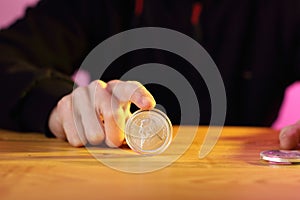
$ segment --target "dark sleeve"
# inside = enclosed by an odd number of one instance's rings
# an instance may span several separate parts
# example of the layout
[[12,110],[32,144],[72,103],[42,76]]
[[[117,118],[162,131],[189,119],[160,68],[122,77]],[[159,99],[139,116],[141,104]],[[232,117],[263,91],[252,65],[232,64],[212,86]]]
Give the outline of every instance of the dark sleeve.
[[290,77],[293,77],[292,82],[296,81],[300,81],[300,11],[299,13],[300,7],[300,1],[285,1],[283,5],[281,1],[279,1],[280,6],[281,4],[281,9],[284,13],[280,15],[280,19],[282,22],[282,29],[281,27],[282,32],[283,44],[284,50],[283,55],[285,59],[285,65],[288,67],[292,67],[292,71],[290,73]]
[[[295,68],[296,68],[296,72],[295,73],[297,77],[296,78],[297,81],[300,81],[300,14],[298,11],[298,19],[296,27],[298,28],[296,28],[295,43],[295,47],[294,45],[295,53],[292,55],[294,55],[293,59]],[[300,10],[300,3],[298,7]]]
[[0,31],[0,86],[1,90],[0,107],[0,128],[22,131],[44,132],[48,132],[48,118],[51,111],[61,97],[71,92],[73,87],[73,82],[70,77],[80,65],[80,63],[88,51],[87,37],[88,33],[82,21],[88,21],[86,12],[84,12],[85,1],[69,0],[46,0],[40,2],[35,8],[31,8],[26,11],[25,17],[15,23],[7,29]]

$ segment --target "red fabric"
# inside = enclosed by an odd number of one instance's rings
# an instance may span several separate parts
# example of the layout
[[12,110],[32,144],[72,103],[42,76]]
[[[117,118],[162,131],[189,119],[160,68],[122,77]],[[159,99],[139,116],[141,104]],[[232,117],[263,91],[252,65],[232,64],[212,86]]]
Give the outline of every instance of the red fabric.
[[142,14],[143,10],[144,0],[136,0],[135,3],[135,15],[138,16]]
[[203,8],[201,3],[198,2],[194,4],[193,7],[191,18],[191,24],[196,25],[200,24],[199,23],[200,17],[202,11],[202,7]]

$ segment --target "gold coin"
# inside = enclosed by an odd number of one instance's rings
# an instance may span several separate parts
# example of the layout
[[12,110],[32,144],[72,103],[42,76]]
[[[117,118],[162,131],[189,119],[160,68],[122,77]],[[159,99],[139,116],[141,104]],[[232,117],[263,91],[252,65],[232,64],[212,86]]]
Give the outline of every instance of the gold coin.
[[131,149],[139,153],[144,154],[157,154],[161,153],[166,150],[166,148],[170,145],[172,138],[172,125],[169,119],[166,114],[161,111],[157,109],[150,110],[140,110],[135,112],[129,119],[126,124],[125,131],[125,138],[128,145]]

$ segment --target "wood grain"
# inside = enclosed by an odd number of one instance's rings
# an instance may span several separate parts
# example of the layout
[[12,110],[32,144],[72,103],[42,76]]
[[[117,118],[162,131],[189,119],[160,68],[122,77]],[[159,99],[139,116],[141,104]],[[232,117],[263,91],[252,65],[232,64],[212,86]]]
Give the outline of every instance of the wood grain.
[[[4,130],[0,130],[0,200],[29,199],[206,199],[293,199],[298,199],[300,188],[300,165],[274,165],[260,160],[259,154],[262,150],[278,148],[278,132],[267,128],[233,127],[224,128],[221,137],[211,153],[203,159],[198,159],[198,153],[208,127],[199,127],[193,143],[187,151],[175,162],[169,166],[153,172],[138,174],[126,173],[107,167],[96,159],[93,154],[101,154],[104,158],[117,159],[124,159],[123,155],[119,154],[116,149],[108,149],[103,147],[83,148],[73,148],[67,142],[56,139],[49,139],[40,134],[31,133],[27,134],[11,132]],[[182,127],[187,134],[193,129],[190,127]],[[174,127],[175,133],[178,127]]]

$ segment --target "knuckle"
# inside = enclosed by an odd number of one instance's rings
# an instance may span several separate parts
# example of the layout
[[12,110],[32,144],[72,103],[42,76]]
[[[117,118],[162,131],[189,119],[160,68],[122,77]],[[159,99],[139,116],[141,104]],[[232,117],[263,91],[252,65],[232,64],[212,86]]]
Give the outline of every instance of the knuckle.
[[128,83],[135,86],[142,86],[142,85],[139,81],[131,80],[126,82]]
[[98,88],[96,89],[101,88],[102,89],[106,87],[106,83],[103,81],[99,80],[95,80],[91,82],[88,87],[92,89]]
[[104,82],[102,83],[99,81],[95,81],[91,83],[92,84],[88,86],[89,88],[89,90],[91,94],[94,94],[95,91],[97,94],[103,94],[105,92],[106,84]]
[[97,87],[102,84],[99,84],[99,81],[97,80],[95,80],[93,81],[89,84],[89,87]]
[[136,81],[131,81],[131,88],[130,86],[132,94],[132,96],[131,94],[132,98],[140,98],[147,95],[147,91],[146,89],[140,82]]
[[109,85],[122,83],[124,82],[120,80],[112,80],[107,83]]
[[127,81],[127,82],[131,87],[132,88],[135,90],[140,89],[138,88],[143,88],[143,86],[140,82],[136,81]]

